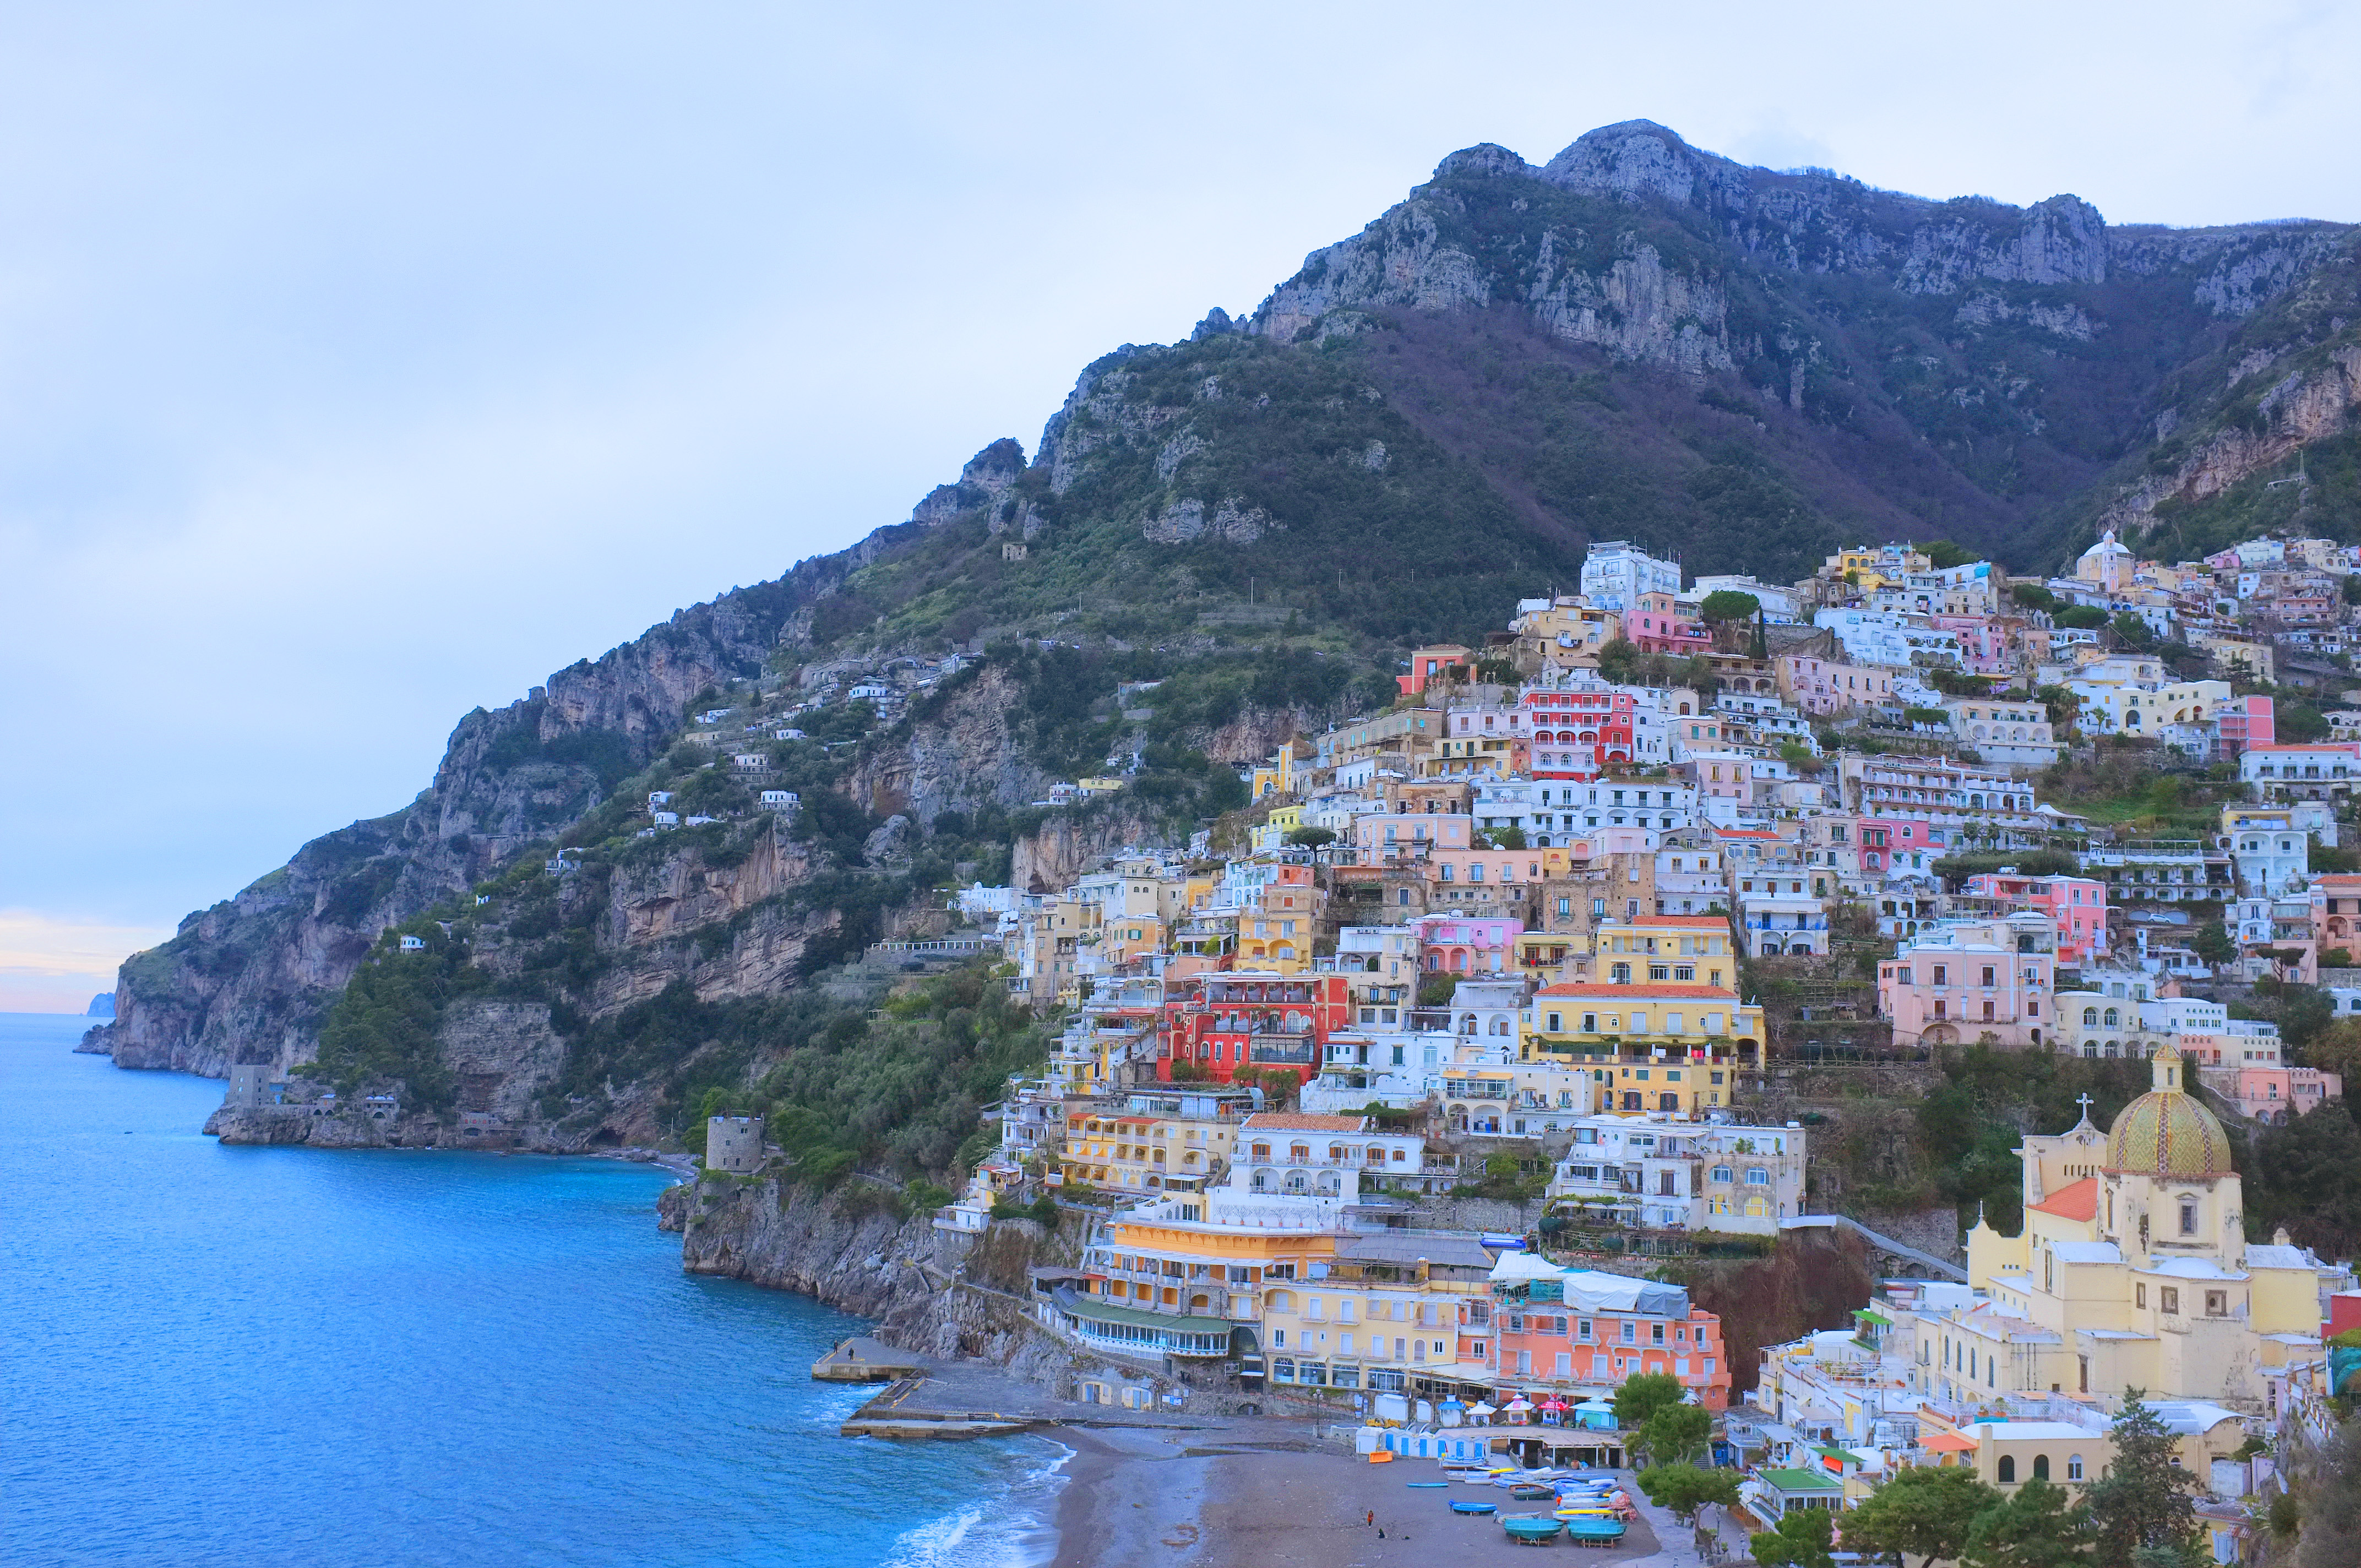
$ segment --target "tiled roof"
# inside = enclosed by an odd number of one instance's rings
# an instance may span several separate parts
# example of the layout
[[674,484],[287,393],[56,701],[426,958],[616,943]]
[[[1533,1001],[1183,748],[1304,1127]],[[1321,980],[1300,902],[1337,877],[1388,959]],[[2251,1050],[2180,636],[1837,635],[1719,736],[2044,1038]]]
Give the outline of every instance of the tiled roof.
[[1337,1132],[1359,1132],[1365,1127],[1366,1118],[1295,1113],[1253,1113],[1240,1124],[1242,1129],[1278,1131]]
[[1645,983],[1621,984],[1578,982],[1563,982],[1542,988],[1538,995],[1613,999],[1623,998],[1637,1001],[1673,1000],[1719,1000],[1737,1004],[1737,993],[1711,986],[1671,983]]
[[2086,1223],[2095,1217],[2097,1206],[2098,1185],[2094,1178],[2086,1178],[2070,1184],[2042,1202],[2026,1206],[2031,1210],[2058,1217]]

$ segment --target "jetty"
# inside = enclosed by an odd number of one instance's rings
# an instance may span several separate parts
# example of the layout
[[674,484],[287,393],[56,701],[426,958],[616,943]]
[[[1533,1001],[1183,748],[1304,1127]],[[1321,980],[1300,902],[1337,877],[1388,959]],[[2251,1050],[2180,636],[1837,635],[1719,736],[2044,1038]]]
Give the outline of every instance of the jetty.
[[856,1336],[841,1342],[813,1364],[810,1374],[815,1380],[843,1383],[886,1383],[920,1376],[927,1366],[925,1358],[863,1336]]

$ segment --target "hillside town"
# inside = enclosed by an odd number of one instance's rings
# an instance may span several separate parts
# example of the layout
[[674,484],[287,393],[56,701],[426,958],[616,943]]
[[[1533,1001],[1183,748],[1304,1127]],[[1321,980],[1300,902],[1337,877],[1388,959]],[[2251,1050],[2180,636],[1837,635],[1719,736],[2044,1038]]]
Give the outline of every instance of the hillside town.
[[[2333,1335],[2361,1326],[2352,1267],[2289,1242],[2248,1243],[2224,1124],[2268,1128],[2342,1096],[2341,1075],[2291,1058],[2276,1025],[2226,1001],[2259,983],[2312,985],[2358,1013],[2361,874],[2334,869],[2361,775],[2361,712],[2326,711],[2327,735],[2282,740],[2278,705],[2342,680],[2356,552],[2319,540],[2262,541],[2178,566],[2139,560],[2108,534],[2066,576],[2035,584],[1904,544],[1841,551],[1800,584],[1700,578],[1624,543],[1594,545],[1577,590],[1528,600],[1484,643],[1417,649],[1390,707],[1294,740],[1243,775],[1251,805],[1173,850],[1115,852],[1065,886],[967,886],[953,903],[966,936],[884,946],[890,958],[997,956],[1011,997],[1065,1022],[1045,1075],[1010,1086],[998,1148],[937,1224],[979,1231],[1022,1201],[1081,1210],[1092,1227],[1081,1266],[1037,1279],[1040,1320],[1073,1343],[1147,1368],[1193,1369],[1265,1404],[1358,1411],[1367,1450],[1446,1460],[1620,1466],[1628,1457],[1613,1399],[1632,1376],[1664,1374],[1713,1419],[1712,1456],[1744,1474],[1739,1512],[1766,1530],[1795,1510],[1855,1508],[1904,1469],[1963,1465],[2004,1495],[2035,1476],[2077,1489],[2103,1475],[2129,1388],[2169,1428],[2221,1562],[2253,1556],[2273,1444],[2325,1439]],[[1720,1317],[1648,1273],[1650,1255],[1741,1253],[1838,1223],[1817,1199],[1811,1124],[1764,1113],[1773,1060],[1982,1047],[2147,1062],[2152,1087],[2114,1117],[2022,1139],[2024,1227],[1930,1252],[1868,1233],[1893,1269],[1846,1324],[1733,1363]],[[2081,793],[2054,796],[2043,775],[2108,751],[2174,753],[2221,788],[2199,832],[2164,839]],[[1456,1228],[1433,1221],[1439,1200],[1510,1188],[1537,1197],[1538,1228]],[[1121,794],[1114,775],[1065,786],[1060,803]]]

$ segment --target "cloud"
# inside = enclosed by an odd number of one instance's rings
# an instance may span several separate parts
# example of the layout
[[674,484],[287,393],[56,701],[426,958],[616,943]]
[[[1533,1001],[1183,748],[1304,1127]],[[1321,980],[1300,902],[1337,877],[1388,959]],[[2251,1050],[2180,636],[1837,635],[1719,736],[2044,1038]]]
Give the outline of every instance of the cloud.
[[171,931],[51,915],[31,909],[0,909],[0,1012],[82,1012],[93,994],[114,989],[117,969],[126,958],[169,938]]

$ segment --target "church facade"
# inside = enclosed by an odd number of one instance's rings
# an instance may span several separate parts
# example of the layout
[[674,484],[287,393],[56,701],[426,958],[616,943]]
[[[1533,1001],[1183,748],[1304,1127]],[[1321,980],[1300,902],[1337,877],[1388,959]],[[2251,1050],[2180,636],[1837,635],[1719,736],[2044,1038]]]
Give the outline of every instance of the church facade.
[[2131,1387],[2151,1398],[2206,1401],[2254,1415],[2279,1411],[2290,1366],[2322,1360],[2319,1265],[2281,1234],[2272,1245],[2246,1243],[2239,1179],[2221,1123],[2189,1091],[2184,1064],[2169,1040],[2152,1059],[2153,1086],[2101,1134],[2087,1115],[2063,1135],[2026,1136],[2022,1149],[2025,1222],[2019,1235],[2004,1236],[1981,1221],[1968,1237],[1970,1284],[1982,1299],[1918,1324],[1927,1391],[1969,1403],[2003,1393],[2081,1395],[2111,1407]]

